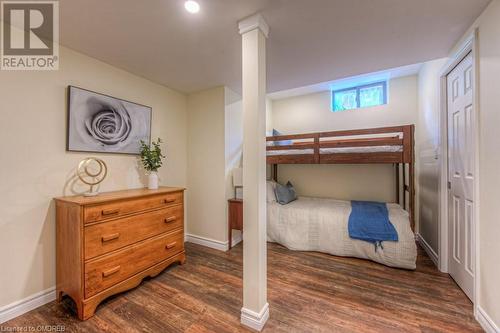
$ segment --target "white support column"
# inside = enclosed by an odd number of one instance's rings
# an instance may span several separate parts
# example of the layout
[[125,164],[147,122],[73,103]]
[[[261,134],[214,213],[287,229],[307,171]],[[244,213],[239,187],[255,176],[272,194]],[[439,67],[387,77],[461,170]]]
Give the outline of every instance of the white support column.
[[243,236],[243,307],[241,311],[241,323],[258,331],[262,330],[269,316],[269,307],[267,301],[267,255],[266,232],[266,144],[265,140],[266,116],[265,108],[266,88],[266,40],[269,29],[261,14],[256,14],[239,22],[239,30],[242,37],[242,92],[243,114],[243,214],[244,229]]

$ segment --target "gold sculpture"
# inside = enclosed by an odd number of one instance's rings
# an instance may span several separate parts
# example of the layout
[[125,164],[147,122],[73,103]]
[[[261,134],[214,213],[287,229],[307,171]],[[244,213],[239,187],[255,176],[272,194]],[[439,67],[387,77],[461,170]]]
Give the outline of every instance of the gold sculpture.
[[84,193],[84,196],[95,196],[99,194],[98,190],[95,190],[94,187],[102,182],[105,178],[107,174],[107,166],[103,160],[96,158],[90,157],[81,161],[78,166],[77,173],[80,180],[84,183],[90,186],[89,192]]

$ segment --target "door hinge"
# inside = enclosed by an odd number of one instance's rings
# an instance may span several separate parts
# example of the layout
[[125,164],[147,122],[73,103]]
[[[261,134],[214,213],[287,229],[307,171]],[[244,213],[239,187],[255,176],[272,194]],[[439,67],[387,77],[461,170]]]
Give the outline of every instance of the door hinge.
[[448,181],[447,184],[448,189],[450,190],[451,188],[451,181]]

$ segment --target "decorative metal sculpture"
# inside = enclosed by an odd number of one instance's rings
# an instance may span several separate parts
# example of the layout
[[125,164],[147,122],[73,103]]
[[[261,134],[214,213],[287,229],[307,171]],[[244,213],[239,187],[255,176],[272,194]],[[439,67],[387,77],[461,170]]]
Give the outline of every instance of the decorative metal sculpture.
[[84,193],[84,196],[95,196],[99,194],[98,190],[95,190],[95,186],[101,183],[105,178],[107,174],[107,166],[103,160],[96,158],[91,157],[83,160],[78,164],[77,174],[80,180],[84,183],[90,186],[89,192]]

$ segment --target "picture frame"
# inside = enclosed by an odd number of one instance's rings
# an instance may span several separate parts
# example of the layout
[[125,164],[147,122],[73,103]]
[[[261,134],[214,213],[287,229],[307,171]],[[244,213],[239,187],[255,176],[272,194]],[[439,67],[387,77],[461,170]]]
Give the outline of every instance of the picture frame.
[[152,108],[148,106],[71,85],[68,88],[67,129],[66,151],[75,152],[110,153],[140,155],[140,140],[149,143],[151,139]]

